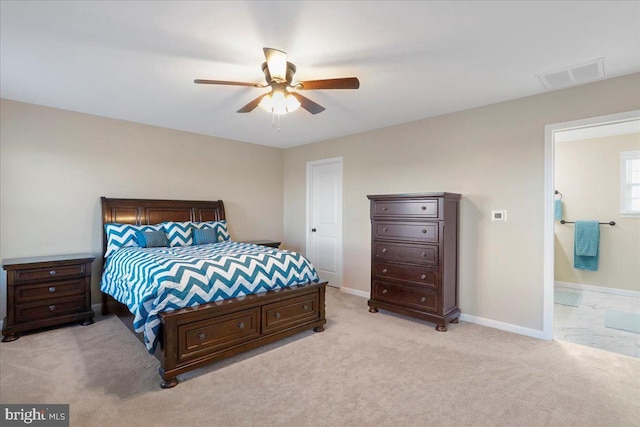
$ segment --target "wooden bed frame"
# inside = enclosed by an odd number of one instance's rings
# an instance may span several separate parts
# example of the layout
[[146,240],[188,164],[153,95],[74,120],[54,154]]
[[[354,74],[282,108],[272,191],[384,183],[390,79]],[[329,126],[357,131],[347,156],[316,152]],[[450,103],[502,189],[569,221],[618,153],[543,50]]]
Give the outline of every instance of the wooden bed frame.
[[[162,378],[161,388],[171,388],[178,384],[178,375],[214,362],[313,328],[317,332],[322,332],[326,323],[325,312],[325,283],[312,283],[225,300],[177,310],[160,313],[162,323],[158,334],[159,344],[155,353],[161,364],[159,371]],[[118,199],[102,197],[102,208],[103,224],[112,223],[143,225],[161,223],[165,221],[217,221],[226,219],[223,201],[189,201],[134,199]],[[111,311],[117,314],[133,332],[133,317],[125,305],[118,303],[111,296],[102,293],[102,312],[105,316]],[[106,236],[103,231],[103,254],[106,250]],[[135,333],[142,342],[142,333]]]

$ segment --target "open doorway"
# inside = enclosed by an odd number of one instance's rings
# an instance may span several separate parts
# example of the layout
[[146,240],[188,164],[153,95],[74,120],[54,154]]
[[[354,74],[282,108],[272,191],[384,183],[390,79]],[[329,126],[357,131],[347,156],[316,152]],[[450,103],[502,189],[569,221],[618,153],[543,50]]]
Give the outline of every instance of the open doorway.
[[[640,287],[637,282],[639,263],[632,259],[640,256],[640,214],[625,209],[625,176],[635,180],[631,170],[624,174],[625,164],[638,166],[638,162],[625,162],[625,154],[640,154],[640,110],[619,114],[551,125],[546,127],[545,195],[545,232],[544,335],[546,339],[560,339],[638,357],[640,353]],[[595,220],[598,237],[598,251],[595,265],[583,266],[574,251],[576,221]]]

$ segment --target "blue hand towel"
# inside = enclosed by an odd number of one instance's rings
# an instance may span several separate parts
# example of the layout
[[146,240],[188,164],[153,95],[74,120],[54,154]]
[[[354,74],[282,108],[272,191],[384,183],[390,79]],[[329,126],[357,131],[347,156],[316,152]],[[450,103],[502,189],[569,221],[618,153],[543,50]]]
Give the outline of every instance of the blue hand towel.
[[598,221],[576,221],[575,225],[574,246],[574,268],[592,271],[598,271],[599,249],[599,232],[600,230]]
[[554,201],[554,216],[555,220],[561,220],[563,217],[563,211],[562,200],[558,199]]

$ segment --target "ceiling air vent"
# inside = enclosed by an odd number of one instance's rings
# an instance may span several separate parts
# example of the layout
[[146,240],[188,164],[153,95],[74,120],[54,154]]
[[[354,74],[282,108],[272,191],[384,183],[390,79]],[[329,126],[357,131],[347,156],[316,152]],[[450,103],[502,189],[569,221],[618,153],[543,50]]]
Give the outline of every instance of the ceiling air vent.
[[573,85],[577,85],[604,78],[605,76],[604,66],[605,58],[599,58],[588,62],[549,72],[538,74],[536,75],[545,88],[550,89],[556,89]]

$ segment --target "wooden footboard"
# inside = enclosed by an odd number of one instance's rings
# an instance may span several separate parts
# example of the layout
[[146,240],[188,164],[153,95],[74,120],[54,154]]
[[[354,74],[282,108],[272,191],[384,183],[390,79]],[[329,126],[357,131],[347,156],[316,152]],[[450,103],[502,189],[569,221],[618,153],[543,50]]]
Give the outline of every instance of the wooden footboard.
[[[316,284],[301,285],[202,305],[168,312],[160,313],[162,324],[159,334],[160,344],[155,354],[161,364],[159,371],[162,378],[161,388],[171,388],[178,384],[178,375],[211,363],[310,329],[322,332],[326,323],[325,310],[325,296],[326,282]],[[127,321],[121,317],[132,330],[132,315]]]

